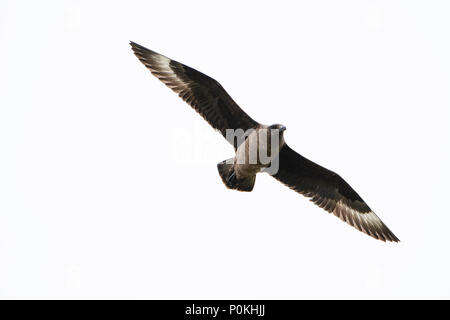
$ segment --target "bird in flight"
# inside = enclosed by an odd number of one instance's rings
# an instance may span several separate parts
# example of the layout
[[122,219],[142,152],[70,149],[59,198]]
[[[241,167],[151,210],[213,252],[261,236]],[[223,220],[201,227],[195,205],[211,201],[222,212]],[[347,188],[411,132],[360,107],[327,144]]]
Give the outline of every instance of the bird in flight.
[[[192,68],[146,48],[134,42],[130,42],[132,49],[137,57],[151,72],[155,76],[176,93],[196,111],[214,128],[219,131],[234,147],[236,152],[233,158],[218,163],[217,167],[222,180],[228,188],[241,191],[252,191],[257,173],[266,172],[282,183],[297,192],[309,198],[315,204],[352,226],[376,239],[395,242],[400,241],[388,228],[348,183],[337,174],[305,158],[289,147],[284,140],[283,133],[286,127],[279,124],[267,126],[257,122],[244,112],[217,81],[206,75]],[[264,153],[269,156],[263,158]]]

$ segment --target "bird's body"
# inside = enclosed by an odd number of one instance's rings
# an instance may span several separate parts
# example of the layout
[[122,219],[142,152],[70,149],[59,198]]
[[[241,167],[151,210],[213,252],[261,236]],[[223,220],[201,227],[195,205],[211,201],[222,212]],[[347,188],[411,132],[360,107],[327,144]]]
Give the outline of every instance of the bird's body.
[[337,174],[310,161],[293,150],[285,143],[283,133],[286,128],[278,124],[267,126],[256,122],[242,110],[226,92],[217,81],[198,71],[139,45],[131,42],[132,49],[141,62],[159,79],[175,92],[198,112],[208,123],[222,134],[235,148],[235,157],[220,162],[217,166],[221,179],[228,188],[243,191],[252,191],[255,183],[256,175],[261,172],[267,172],[276,179],[297,192],[309,198],[312,202],[363,232],[377,239],[384,241],[400,241],[375,214],[355,191]]
[[[256,175],[261,172],[270,170],[278,171],[278,161],[279,153],[284,144],[283,132],[286,128],[281,125],[275,125],[269,126],[260,124],[257,128],[248,130],[242,140],[236,143],[236,150],[234,158],[226,160],[218,164],[218,169],[223,181],[228,188],[232,189],[236,189],[240,191],[252,191]],[[229,139],[230,143],[234,144],[234,134],[226,138]]]

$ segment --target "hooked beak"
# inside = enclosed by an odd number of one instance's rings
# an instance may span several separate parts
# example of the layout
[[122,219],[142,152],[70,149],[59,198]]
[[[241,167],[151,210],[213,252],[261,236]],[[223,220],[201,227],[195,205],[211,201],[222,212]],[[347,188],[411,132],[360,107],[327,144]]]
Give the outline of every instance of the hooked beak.
[[283,126],[279,129],[280,131],[281,132],[282,132],[286,130],[286,128],[287,127]]

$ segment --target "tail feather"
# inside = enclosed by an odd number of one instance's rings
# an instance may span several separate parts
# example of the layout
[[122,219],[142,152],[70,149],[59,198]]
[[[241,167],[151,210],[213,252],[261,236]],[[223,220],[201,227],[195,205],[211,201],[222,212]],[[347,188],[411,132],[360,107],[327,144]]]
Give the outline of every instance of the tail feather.
[[249,192],[253,190],[255,182],[256,175],[248,177],[242,179],[238,179],[235,172],[233,159],[229,159],[221,162],[217,164],[218,169],[219,173],[224,184],[230,189],[234,189],[236,190]]

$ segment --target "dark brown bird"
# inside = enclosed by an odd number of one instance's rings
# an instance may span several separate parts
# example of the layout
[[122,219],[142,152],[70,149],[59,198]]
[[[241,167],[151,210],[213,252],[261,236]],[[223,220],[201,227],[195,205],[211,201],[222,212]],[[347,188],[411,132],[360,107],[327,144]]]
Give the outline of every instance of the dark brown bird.
[[[219,173],[224,183],[228,188],[243,191],[252,191],[255,182],[256,174],[260,172],[267,172],[280,182],[299,193],[309,198],[314,203],[325,210],[335,215],[357,229],[379,240],[398,242],[399,240],[370,208],[351,186],[347,183],[337,174],[305,158],[290,148],[284,141],[283,133],[286,128],[278,124],[269,126],[260,124],[254,120],[239,107],[218,82],[206,75],[196,70],[146,48],[134,42],[130,42],[133,51],[140,61],[160,80],[175,92],[192,107],[214,128],[219,131],[235,147],[236,153],[235,157],[221,162],[217,165]],[[261,157],[263,153],[269,154],[266,160]],[[256,155],[251,162],[252,154]]]

